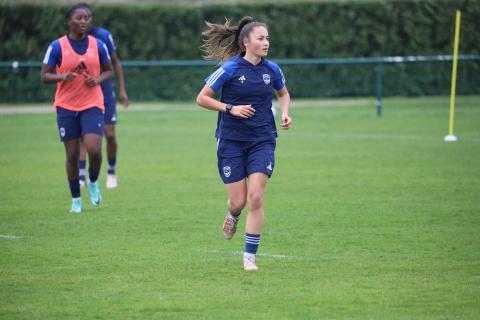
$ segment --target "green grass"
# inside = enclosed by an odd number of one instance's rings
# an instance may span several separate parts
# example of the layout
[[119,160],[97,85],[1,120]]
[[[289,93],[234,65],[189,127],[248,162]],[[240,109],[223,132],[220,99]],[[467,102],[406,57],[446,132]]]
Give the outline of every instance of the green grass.
[[457,99],[456,127],[457,143],[443,142],[448,124],[448,97],[416,99],[384,99],[384,117],[378,119],[370,100],[297,101],[291,112],[295,124],[290,131],[281,131],[277,146],[275,173],[268,186],[266,197],[266,219],[258,261],[259,273],[245,273],[241,268],[241,252],[243,248],[244,217],[236,237],[230,241],[223,240],[220,228],[225,213],[226,195],[216,168],[214,129],[217,114],[198,108],[180,107],[121,113],[118,129],[120,148],[118,170],[120,186],[115,190],[103,189],[104,205],[93,209],[84,191],[85,212],[81,215],[68,214],[70,201],[64,169],[64,150],[58,140],[54,113],[0,115],[0,319],[406,319],[476,319],[480,309],[480,97],[461,97]]

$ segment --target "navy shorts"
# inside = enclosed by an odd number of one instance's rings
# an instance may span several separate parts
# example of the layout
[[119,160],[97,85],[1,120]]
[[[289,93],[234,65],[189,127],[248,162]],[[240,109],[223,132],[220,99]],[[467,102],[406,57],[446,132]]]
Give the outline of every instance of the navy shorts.
[[272,140],[256,141],[238,141],[219,139],[217,149],[218,168],[220,176],[225,184],[237,182],[247,177],[253,173],[265,173],[269,178],[272,175],[275,164],[275,151],[276,141]]
[[97,134],[102,136],[104,129],[104,115],[102,110],[96,107],[93,107],[79,112],[68,110],[57,106],[57,123],[61,142],[80,138],[85,134],[92,133]]
[[105,108],[104,119],[105,124],[116,124],[117,120],[116,109],[116,103],[114,99],[113,101],[109,102],[105,102]]

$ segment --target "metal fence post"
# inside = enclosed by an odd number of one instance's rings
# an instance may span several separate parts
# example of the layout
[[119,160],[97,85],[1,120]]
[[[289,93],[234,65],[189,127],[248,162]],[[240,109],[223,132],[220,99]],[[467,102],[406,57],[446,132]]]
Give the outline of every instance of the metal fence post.
[[382,63],[378,63],[375,68],[376,80],[376,113],[378,117],[382,116]]

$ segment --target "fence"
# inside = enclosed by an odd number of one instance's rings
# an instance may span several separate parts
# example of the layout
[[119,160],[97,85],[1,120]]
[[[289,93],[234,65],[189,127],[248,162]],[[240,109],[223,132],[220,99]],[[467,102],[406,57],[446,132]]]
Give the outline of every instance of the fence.
[[[378,101],[384,96],[450,95],[451,66],[452,56],[443,54],[442,56],[415,56],[393,57],[325,59],[293,59],[275,60],[281,67],[286,77],[289,90],[293,98],[344,97],[376,96]],[[196,94],[204,84],[203,79],[215,69],[215,63],[205,61],[194,60],[190,61],[123,61],[124,72],[130,100],[152,101],[157,100],[194,100]],[[55,86],[41,84],[40,79],[41,62],[23,61],[25,62],[0,62],[0,103],[52,102]],[[457,84],[457,94],[461,95],[480,94],[480,55],[461,55],[459,58]],[[378,106],[376,112],[381,112]]]

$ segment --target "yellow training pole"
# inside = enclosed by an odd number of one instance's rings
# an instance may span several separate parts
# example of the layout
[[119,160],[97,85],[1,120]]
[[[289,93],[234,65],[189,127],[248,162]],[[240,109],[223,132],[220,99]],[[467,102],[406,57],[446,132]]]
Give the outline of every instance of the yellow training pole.
[[459,41],[460,29],[461,13],[458,9],[456,12],[455,36],[454,41],[454,51],[452,69],[451,93],[450,102],[450,107],[449,128],[448,135],[443,139],[446,141],[457,141],[457,137],[453,134],[454,126],[455,99],[456,95],[456,81],[457,71],[458,53]]

